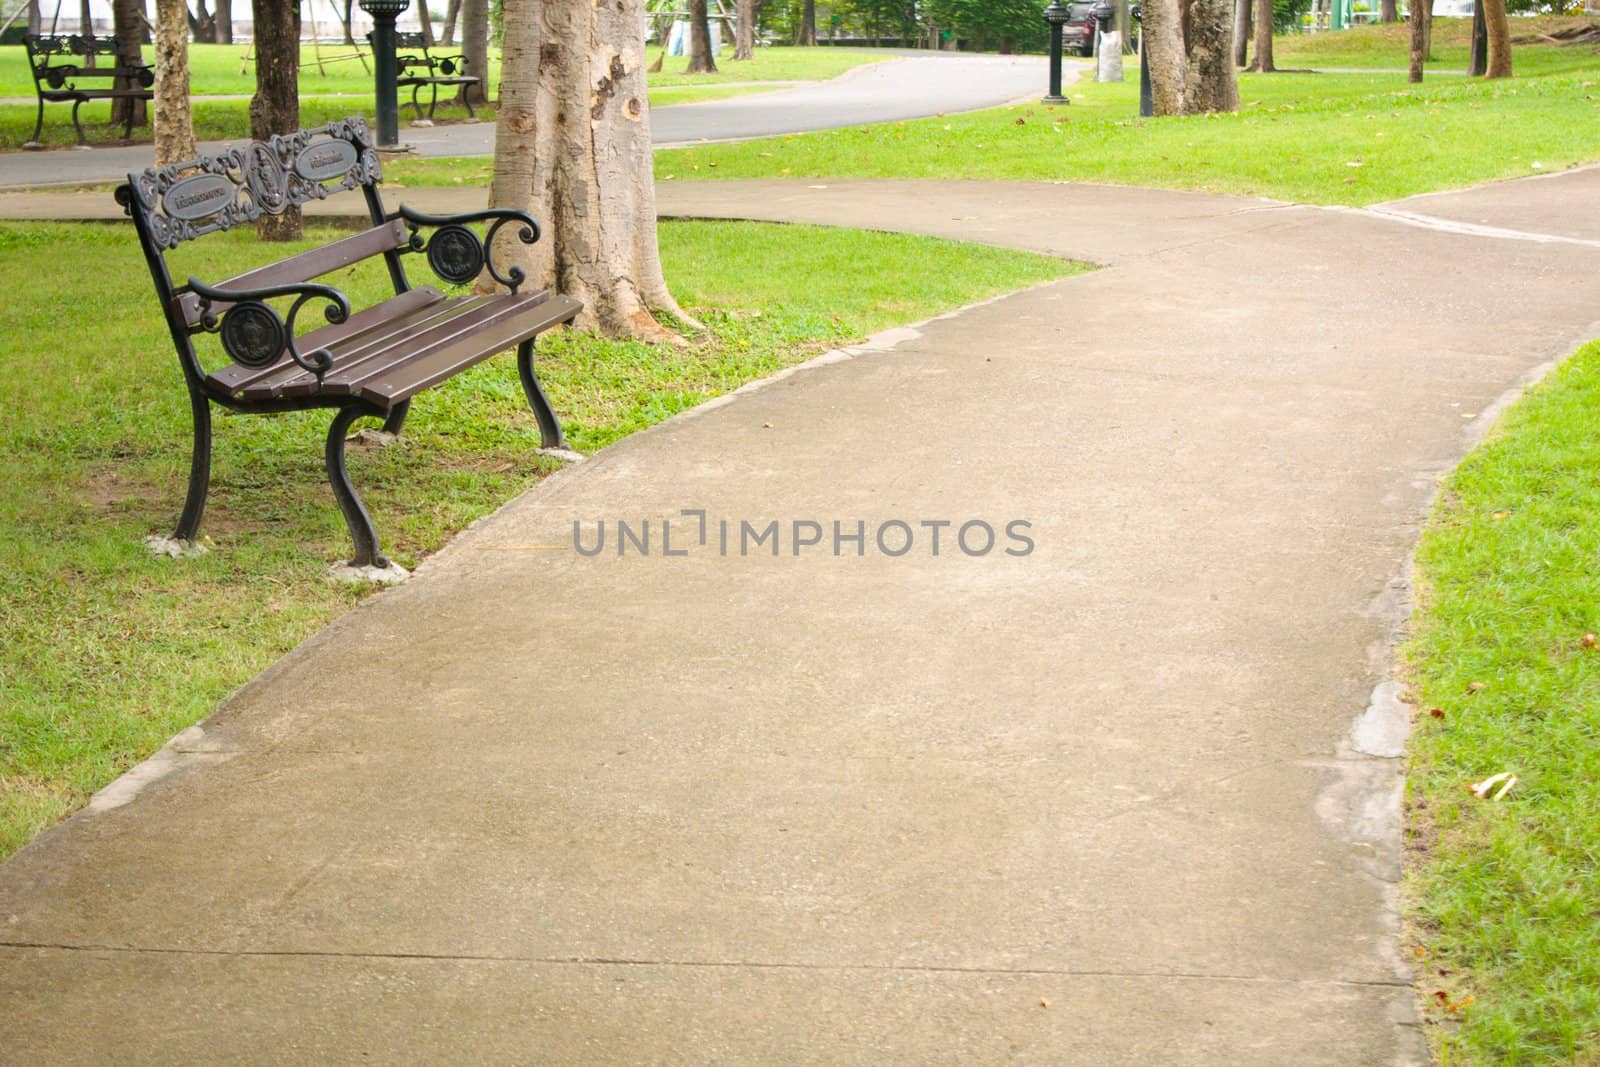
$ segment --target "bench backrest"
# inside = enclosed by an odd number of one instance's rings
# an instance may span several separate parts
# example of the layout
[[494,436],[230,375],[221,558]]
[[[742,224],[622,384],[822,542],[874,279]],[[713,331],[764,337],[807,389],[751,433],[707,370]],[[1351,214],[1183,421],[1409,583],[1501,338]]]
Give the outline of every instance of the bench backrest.
[[[398,32],[396,38],[398,72],[403,74],[411,67],[426,68],[431,72],[436,69],[444,75],[460,75],[466,70],[466,59],[460,55],[434,57],[425,36],[419,32]],[[410,55],[400,54],[405,51],[419,53]]]
[[[58,89],[70,79],[93,77],[128,77],[147,87],[153,84],[153,70],[138,57],[123,55],[116,39],[75,35],[67,36],[27,34],[23,40],[29,58],[30,68],[36,83],[46,83]],[[111,62],[105,65],[88,66],[91,57],[109,56]]]
[[[397,292],[409,289],[397,255],[411,237],[402,221],[386,218],[377,189],[382,171],[369,129],[361,117],[355,116],[318,127],[231,147],[224,153],[130,175],[115,196],[133,220],[187,372],[200,375],[186,336],[202,326],[200,300],[184,286],[173,286],[164,255],[186,241],[248,223],[345,191],[360,190],[366,198],[372,228],[220,283],[223,288],[248,288],[304,282],[373,256],[384,255]],[[214,315],[226,308],[213,302],[209,311]]]

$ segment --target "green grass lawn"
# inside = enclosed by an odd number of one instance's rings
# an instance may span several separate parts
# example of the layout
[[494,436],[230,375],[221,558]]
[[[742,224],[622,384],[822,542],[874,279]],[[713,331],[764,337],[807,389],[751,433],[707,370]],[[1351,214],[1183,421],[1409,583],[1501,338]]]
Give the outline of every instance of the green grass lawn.
[[[1274,61],[1279,68],[1344,69],[1409,68],[1410,28],[1406,23],[1359,27],[1335,33],[1291,34],[1274,39]],[[1551,47],[1531,40],[1556,29],[1592,21],[1580,18],[1543,16],[1511,19],[1514,70],[1519,74],[1543,74],[1594,66],[1595,47]],[[1436,17],[1433,24],[1433,58],[1425,65],[1428,71],[1465,72],[1467,66],[1471,19]]]
[[[1408,902],[1419,985],[1442,1064],[1600,1063],[1600,650],[1590,636],[1600,628],[1600,344],[1591,344],[1507,413],[1491,437],[1451,476],[1419,550],[1419,606],[1406,656],[1418,720],[1411,746]],[[1518,785],[1501,800],[1479,800],[1466,787],[1504,770],[1518,775]]]
[[[204,526],[212,551],[187,562],[150,557],[140,543],[145,534],[170,532],[182,502],[190,434],[183,382],[131,228],[123,225],[0,224],[0,276],[29,278],[26,298],[10,300],[0,352],[0,391],[12,399],[0,424],[0,555],[0,624],[7,636],[0,653],[0,859],[183,728],[362,595],[325,579],[325,564],[350,554],[348,537],[321,471],[327,413],[219,419],[213,490]],[[541,340],[541,375],[575,448],[591,450],[832,346],[984,297],[1072,272],[1073,266],[1045,257],[909,236],[748,223],[668,223],[662,226],[662,255],[673,292],[710,331],[687,347],[615,342],[569,331]],[[387,550],[408,566],[551,470],[509,356],[489,362],[418,398],[403,446],[351,453],[352,476],[377,519]],[[172,269],[216,280],[291,250],[230,233],[186,245]],[[375,271],[352,268],[329,278],[360,304],[377,296],[385,284]],[[85,279],[93,279],[94,330],[63,329],[62,309],[83,306]]]

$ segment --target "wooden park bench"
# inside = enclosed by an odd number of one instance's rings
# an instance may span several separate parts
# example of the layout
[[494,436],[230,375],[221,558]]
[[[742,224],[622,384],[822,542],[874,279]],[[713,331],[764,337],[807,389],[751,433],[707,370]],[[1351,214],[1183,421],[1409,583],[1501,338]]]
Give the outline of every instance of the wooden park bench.
[[[365,121],[356,117],[231,148],[224,154],[131,175],[115,192],[136,227],[188,388],[195,431],[187,498],[170,549],[194,549],[209,488],[212,403],[236,412],[267,414],[315,408],[335,410],[325,449],[326,472],[355,544],[354,568],[390,568],[370,518],[347,477],[344,455],[347,432],[358,418],[379,418],[388,434],[400,433],[413,397],[499,352],[515,348],[520,377],[546,449],[566,449],[562,430],[533,370],[534,340],[540,332],[575,318],[582,304],[570,298],[524,287],[525,271],[497,263],[495,237],[506,226],[525,245],[538,240],[538,223],[524,212],[498,208],[442,218],[400,208],[386,213],[379,193],[380,163]],[[372,224],[357,233],[220,282],[172,281],[165,255],[181,243],[338,193],[360,189]],[[313,279],[381,256],[395,295],[358,310],[340,290]],[[491,294],[449,295],[430,285],[412,287],[406,266],[418,257],[445,283],[466,286],[486,272],[502,289]],[[203,367],[194,340],[215,332],[228,362],[211,371]],[[298,334],[299,316],[308,303],[324,313],[327,323]],[[488,224],[482,236],[468,224]]]
[[412,88],[412,103],[418,120],[424,118],[418,97],[423,86],[431,90],[427,119],[432,120],[437,102],[440,86],[454,86],[472,118],[475,114],[468,88],[479,84],[481,77],[466,74],[467,58],[461,54],[434,56],[423,33],[396,33],[397,88]]
[[[153,98],[154,70],[134,57],[121,56],[115,39],[77,36],[57,36],[29,34],[24,36],[24,43],[38,98],[38,116],[29,145],[40,145],[45,103],[73,102],[72,119],[79,145],[87,143],[79,116],[80,105],[91,100],[149,100]],[[124,139],[131,138],[134,109],[129,107],[124,122]],[[95,60],[107,56],[106,65],[98,65]]]

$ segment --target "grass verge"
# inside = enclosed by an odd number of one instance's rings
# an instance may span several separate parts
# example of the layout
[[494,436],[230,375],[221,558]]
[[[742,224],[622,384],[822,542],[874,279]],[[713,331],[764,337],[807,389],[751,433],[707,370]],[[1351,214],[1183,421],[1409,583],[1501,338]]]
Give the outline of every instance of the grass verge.
[[1262,196],[1309,203],[1362,205],[1484,181],[1563,169],[1600,158],[1600,57],[1591,49],[1522,48],[1517,52],[1524,68],[1549,70],[1503,82],[1439,76],[1409,87],[1403,73],[1241,75],[1242,111],[1233,115],[1138,119],[1136,69],[1124,83],[1073,85],[1071,107],[1018,106],[959,115],[657,152],[657,178],[964,178],[1101,182]]
[[[194,561],[154,559],[139,542],[176,521],[186,477],[189,430],[184,389],[132,230],[128,226],[0,224],[0,273],[30,281],[24,298],[12,301],[0,352],[0,392],[14,399],[0,425],[0,555],[0,625],[8,636],[0,653],[0,859],[183,728],[362,595],[326,582],[322,568],[349,552],[347,537],[320,468],[326,413],[219,419],[206,531],[214,550]],[[709,329],[689,347],[614,342],[570,331],[542,339],[540,373],[574,445],[586,452],[827,348],[984,297],[1069,273],[1076,268],[1051,258],[916,237],[797,226],[684,222],[661,227],[663,260],[674,293]],[[407,566],[549,472],[511,360],[500,357],[419,398],[403,446],[351,453],[351,469],[392,554]],[[217,279],[292,250],[235,233],[195,242],[172,270]],[[376,271],[352,269],[329,277],[359,304],[377,297],[384,283]],[[94,278],[92,330],[62,326],[62,309],[84,305],[84,278]]]
[[[1600,478],[1600,349],[1591,343],[1508,412],[1492,434],[1452,475],[1418,552],[1419,607],[1405,655],[1419,713],[1411,747],[1408,902],[1419,987],[1439,1062],[1497,1064],[1600,1063],[1600,701],[1600,649],[1584,636],[1600,630]],[[1466,787],[1504,770],[1518,775],[1516,787],[1501,800],[1479,800]]]

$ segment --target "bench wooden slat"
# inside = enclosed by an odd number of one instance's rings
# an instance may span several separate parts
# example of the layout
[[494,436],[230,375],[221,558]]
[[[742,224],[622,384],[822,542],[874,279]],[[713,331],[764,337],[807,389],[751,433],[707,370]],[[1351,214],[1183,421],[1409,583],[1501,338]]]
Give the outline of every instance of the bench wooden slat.
[[[247,289],[306,282],[343,268],[382,252],[400,248],[409,240],[409,231],[402,220],[396,219],[385,224],[241,274],[217,284],[219,288]],[[192,328],[200,322],[200,297],[186,291],[179,299],[179,308],[185,322]],[[212,312],[219,313],[230,305],[218,303],[212,305]]]
[[[302,353],[340,344],[349,344],[369,332],[386,332],[391,321],[445,300],[444,294],[433,287],[424,286],[409,291],[364,309],[354,312],[345,323],[329,324],[303,335],[297,342]],[[276,362],[262,367],[248,367],[237,364],[230,364],[209,375],[209,380],[232,394],[280,373],[300,370],[285,351]]]

